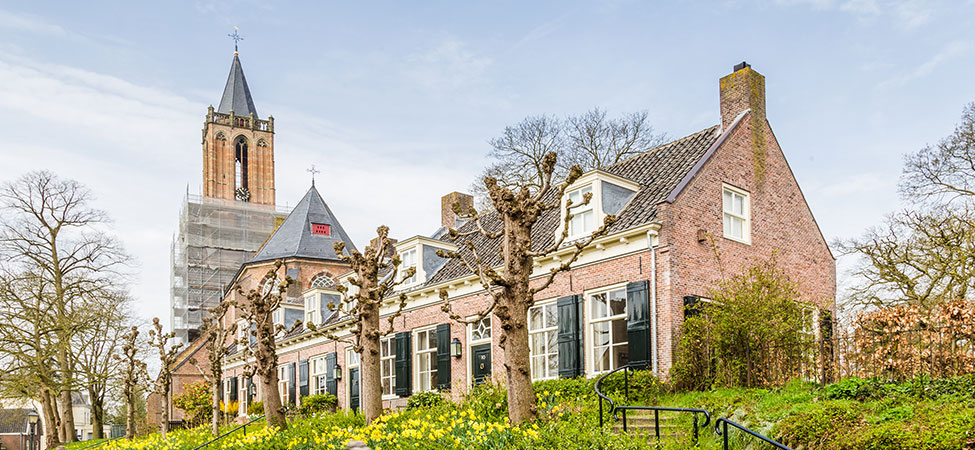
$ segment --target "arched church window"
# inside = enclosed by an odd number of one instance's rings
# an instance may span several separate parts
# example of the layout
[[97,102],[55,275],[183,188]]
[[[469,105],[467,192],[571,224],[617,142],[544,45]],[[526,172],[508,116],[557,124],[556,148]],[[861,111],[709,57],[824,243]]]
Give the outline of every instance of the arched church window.
[[248,175],[247,171],[248,163],[248,144],[245,136],[238,136],[234,143],[235,151],[235,195],[238,200],[244,201],[248,201],[250,197],[248,186]]
[[335,281],[331,278],[325,274],[319,274],[314,277],[311,281],[310,286],[312,288],[330,288],[335,286]]

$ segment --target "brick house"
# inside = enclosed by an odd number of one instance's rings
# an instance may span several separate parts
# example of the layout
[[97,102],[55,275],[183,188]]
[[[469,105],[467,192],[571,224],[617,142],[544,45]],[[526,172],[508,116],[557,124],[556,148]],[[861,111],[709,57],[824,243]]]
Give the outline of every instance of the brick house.
[[[592,192],[591,204],[575,209],[569,238],[586,236],[608,214],[615,214],[619,220],[546,290],[538,294],[529,315],[532,378],[536,379],[597,375],[628,363],[644,363],[662,378],[668,375],[683,318],[685,302],[707,295],[708,289],[749,262],[773,256],[798,287],[804,303],[814,310],[832,309],[835,292],[835,262],[766,118],[764,77],[744,63],[719,81],[721,123],[602,169],[589,172],[567,189],[567,197],[577,198]],[[473,316],[487,306],[487,298],[476,279],[458,262],[437,257],[436,249],[457,249],[442,228],[430,236],[417,236],[395,243],[404,265],[417,267],[417,274],[403,286],[409,303],[381,347],[384,406],[399,409],[413,392],[447,388],[456,398],[473,384],[502,374],[503,352],[498,346],[499,324],[489,316],[473,326],[453,322],[441,309],[440,289],[446,289],[456,313]],[[244,265],[226,291],[232,299],[237,286],[259,290],[274,259],[285,261],[279,276],[290,275],[297,280],[276,320],[288,327],[296,321],[312,321],[341,333],[346,321],[325,307],[339,298],[333,284],[343,282],[344,265],[331,252],[336,239],[352,244],[314,186],[252,260]],[[358,406],[358,358],[344,343],[333,342],[303,327],[278,337],[279,393],[286,404],[297,404],[304,395],[332,392],[343,408]],[[241,413],[249,402],[263,398],[255,383],[243,377],[244,357],[235,347],[225,363],[225,400],[240,401]],[[548,211],[534,230],[533,243],[539,247],[552,243],[562,220],[560,208]],[[570,247],[535,261],[536,277],[541,277],[571,251]],[[443,226],[454,226],[456,218],[447,206],[455,201],[470,202],[470,197],[456,192],[442,199]],[[475,244],[479,254],[498,261],[498,242],[480,238]],[[471,223],[460,225],[461,231],[474,227]]]

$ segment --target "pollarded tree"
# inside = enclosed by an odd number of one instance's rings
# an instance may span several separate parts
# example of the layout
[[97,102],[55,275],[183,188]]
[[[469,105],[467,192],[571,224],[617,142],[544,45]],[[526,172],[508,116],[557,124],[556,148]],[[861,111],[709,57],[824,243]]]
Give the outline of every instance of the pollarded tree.
[[153,318],[153,328],[149,332],[149,344],[158,352],[160,363],[160,370],[155,382],[154,392],[159,396],[161,414],[160,427],[161,436],[165,439],[169,426],[169,397],[171,390],[173,365],[183,343],[170,345],[169,340],[175,338],[175,332],[163,333],[163,327],[158,318]]
[[85,303],[84,323],[78,328],[74,337],[78,374],[89,394],[91,401],[93,433],[93,439],[102,439],[104,430],[106,397],[111,383],[119,371],[120,362],[115,357],[123,343],[123,336],[127,330],[126,324],[131,322],[128,307],[129,297],[125,291],[109,291],[94,296]]
[[[276,334],[288,331],[284,326],[275,324],[272,313],[280,307],[287,288],[294,282],[290,277],[278,279],[278,273],[283,265],[283,261],[277,260],[259,285],[269,287],[260,291],[252,289],[246,293],[238,284],[237,292],[244,298],[237,303],[237,309],[240,313],[239,317],[251,324],[250,335],[256,337],[253,351],[248,337],[241,340],[239,347],[243,348],[245,362],[252,353],[254,364],[247,364],[244,369],[245,377],[259,376],[262,384],[263,408],[268,425],[277,427],[282,430],[287,429],[287,423],[279,392],[277,371],[278,359],[275,348]],[[292,329],[302,325],[301,321],[296,323]]]
[[[381,332],[380,312],[385,299],[391,295],[396,287],[415,274],[415,267],[408,268],[402,277],[396,276],[401,260],[392,250],[393,243],[388,237],[388,227],[382,226],[377,229],[378,238],[361,253],[353,249],[348,255],[344,254],[344,242],[335,242],[335,251],[341,260],[349,264],[352,274],[349,278],[349,283],[356,288],[351,290],[341,284],[336,288],[342,295],[341,303],[329,306],[348,318],[347,326],[351,327],[351,339],[346,339],[338,336],[334,330],[322,328],[321,333],[334,340],[350,343],[353,351],[361,355],[361,385],[362,409],[367,425],[382,414],[382,397],[380,339],[393,331],[393,320],[400,315],[406,304],[405,294],[398,296],[397,308],[387,316],[389,325],[385,332]],[[307,328],[316,330],[315,323],[306,323]]]
[[221,379],[223,371],[223,358],[227,356],[228,344],[232,342],[237,330],[237,325],[224,326],[223,322],[229,309],[233,302],[227,301],[210,310],[210,315],[203,319],[202,330],[202,338],[206,340],[206,346],[208,354],[209,372],[204,374],[210,384],[212,397],[211,412],[211,432],[215,437],[219,432]]
[[[559,273],[567,271],[594,239],[605,234],[608,227],[617,221],[614,215],[607,215],[602,225],[585,238],[566,244],[573,215],[572,210],[591,201],[592,194],[587,192],[579,205],[567,199],[563,213],[562,230],[555,242],[544,248],[534,248],[532,241],[532,231],[546,211],[558,209],[566,190],[584,173],[577,165],[571,168],[564,183],[553,185],[552,177],[556,167],[557,155],[549,152],[540,164],[541,182],[537,188],[524,185],[513,189],[502,185],[494,177],[486,177],[484,181],[494,210],[490,214],[490,225],[481,221],[486,218],[475,211],[461,211],[459,205],[454,204],[454,212],[472,220],[476,226],[470,231],[462,233],[454,229],[449,230],[450,236],[464,248],[459,251],[438,250],[438,255],[459,260],[468,270],[477,275],[481,284],[491,299],[491,305],[472,319],[465,319],[453,313],[446,289],[440,292],[444,309],[456,322],[473,323],[492,313],[500,320],[502,333],[498,344],[503,348],[509,407],[508,415],[511,421],[517,423],[534,418],[537,411],[530,373],[529,339],[527,324],[528,311],[534,304],[535,294],[549,287]],[[538,282],[531,282],[535,259],[547,256],[563,248],[563,244],[573,249],[571,254],[562,257],[559,265],[550,269],[549,273]],[[499,240],[502,263],[499,268],[491,266],[478,252],[474,240],[476,234],[482,239]],[[501,227],[495,230],[489,230],[491,224]]]
[[141,386],[149,384],[146,365],[139,357],[139,348],[137,344],[139,332],[138,327],[134,326],[123,337],[122,356],[115,355],[116,359],[122,364],[122,384],[126,415],[126,438],[130,440],[137,434],[136,424],[137,398]]

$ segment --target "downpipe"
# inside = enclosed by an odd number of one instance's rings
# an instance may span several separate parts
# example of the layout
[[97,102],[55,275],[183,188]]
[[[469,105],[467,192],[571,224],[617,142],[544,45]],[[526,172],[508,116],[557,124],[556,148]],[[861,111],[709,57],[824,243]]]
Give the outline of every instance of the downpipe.
[[657,298],[656,281],[657,277],[656,260],[656,247],[653,240],[659,236],[656,230],[648,230],[646,236],[648,248],[650,252],[650,296],[651,318],[651,327],[652,369],[655,376],[659,377],[658,366],[657,326]]

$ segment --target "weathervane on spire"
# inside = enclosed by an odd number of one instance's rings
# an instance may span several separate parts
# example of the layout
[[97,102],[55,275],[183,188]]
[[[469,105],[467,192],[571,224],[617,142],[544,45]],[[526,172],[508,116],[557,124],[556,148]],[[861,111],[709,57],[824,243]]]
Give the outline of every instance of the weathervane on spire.
[[312,187],[316,186],[315,185],[315,174],[320,173],[322,173],[320,171],[316,169],[314,163],[309,170],[308,168],[306,171],[312,174]]
[[238,32],[238,27],[234,25],[234,33],[232,34],[228,34],[228,37],[232,38],[234,40],[235,44],[235,56],[238,52],[238,42],[244,39],[244,38],[239,35]]

